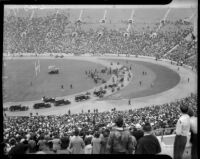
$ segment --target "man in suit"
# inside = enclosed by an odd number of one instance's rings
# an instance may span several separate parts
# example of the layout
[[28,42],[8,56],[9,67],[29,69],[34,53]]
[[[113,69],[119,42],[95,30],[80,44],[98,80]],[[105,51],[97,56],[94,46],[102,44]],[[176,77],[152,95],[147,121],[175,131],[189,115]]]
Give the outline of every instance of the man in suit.
[[144,136],[139,139],[138,142],[136,150],[136,154],[157,154],[161,152],[161,147],[159,142],[156,136],[152,134],[152,128],[150,124],[151,123],[145,123],[144,127],[143,125]]

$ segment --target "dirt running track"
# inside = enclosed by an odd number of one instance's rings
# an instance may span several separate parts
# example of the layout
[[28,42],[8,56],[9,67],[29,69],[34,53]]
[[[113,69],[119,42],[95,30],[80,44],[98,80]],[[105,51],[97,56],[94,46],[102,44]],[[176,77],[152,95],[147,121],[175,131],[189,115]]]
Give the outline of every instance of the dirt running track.
[[[179,66],[180,69],[178,70],[178,66],[174,65],[172,65],[169,61],[165,60],[155,61],[154,59],[146,57],[137,57],[139,58],[131,57],[122,57],[112,56],[96,57],[86,56],[84,57],[63,57],[69,59],[85,60],[89,61],[90,60],[94,61],[96,59],[106,59],[104,58],[111,59],[120,59],[118,60],[124,59],[136,61],[142,61],[157,64],[158,66],[161,65],[170,69],[178,73],[180,77],[180,80],[178,84],[174,87],[163,92],[143,97],[133,98],[131,101],[132,105],[128,105],[128,99],[113,100],[107,99],[102,101],[92,100],[78,103],[74,103],[67,106],[56,107],[52,107],[48,109],[35,110],[31,109],[30,111],[22,112],[16,112],[12,113],[10,112],[6,112],[7,117],[8,116],[18,116],[29,115],[31,111],[35,116],[36,112],[40,115],[48,115],[52,114],[61,115],[67,113],[70,108],[71,113],[81,113],[81,111],[87,112],[89,108],[93,113],[93,109],[97,109],[100,111],[98,112],[104,111],[108,111],[115,107],[118,110],[136,109],[139,108],[152,105],[162,104],[174,101],[188,96],[192,93],[197,93],[197,73],[193,71],[189,68]],[[188,76],[190,79],[189,84],[188,81]]]

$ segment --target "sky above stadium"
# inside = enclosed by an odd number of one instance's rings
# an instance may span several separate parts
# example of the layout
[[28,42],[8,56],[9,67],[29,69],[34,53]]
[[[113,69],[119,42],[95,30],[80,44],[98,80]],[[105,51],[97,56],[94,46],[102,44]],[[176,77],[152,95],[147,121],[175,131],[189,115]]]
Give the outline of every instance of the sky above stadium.
[[159,8],[163,7],[164,8],[168,7],[177,8],[196,8],[198,3],[198,0],[173,0],[170,4],[166,5],[5,5],[5,8],[38,8],[42,9],[55,8],[69,8],[73,9],[84,8],[90,9],[89,8],[122,8]]

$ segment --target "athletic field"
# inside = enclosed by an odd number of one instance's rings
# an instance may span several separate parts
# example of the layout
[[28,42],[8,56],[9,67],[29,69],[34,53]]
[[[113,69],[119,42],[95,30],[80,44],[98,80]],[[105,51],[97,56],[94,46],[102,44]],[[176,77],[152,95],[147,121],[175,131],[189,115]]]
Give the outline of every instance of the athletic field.
[[[34,62],[39,60],[35,58],[23,57],[9,60],[5,60],[6,64],[4,71],[4,76],[7,76],[3,83],[7,97],[3,99],[4,107],[6,107],[17,104],[29,106],[29,111],[21,112],[5,112],[9,115],[29,115],[30,112],[42,114],[46,115],[51,114],[61,114],[66,113],[70,109],[72,113],[80,113],[82,110],[86,111],[89,109],[99,109],[99,111],[105,111],[115,107],[119,110],[133,109],[156,104],[162,104],[183,98],[197,91],[197,77],[195,72],[190,69],[179,67],[174,64],[170,64],[170,62],[160,61],[156,61],[153,59],[146,58],[122,57],[65,57],[62,59],[56,59],[49,57],[39,58],[41,67],[41,69],[36,78],[34,70]],[[81,93],[93,90],[102,83],[95,84],[93,80],[85,75],[85,71],[94,69],[101,70],[102,68],[109,67],[111,62],[114,64],[119,63],[124,66],[131,67],[132,78],[123,89],[116,92],[101,99],[93,99],[86,101],[76,103],[74,100],[74,96]],[[69,99],[72,103],[69,105],[58,107],[53,107],[46,109],[34,110],[32,107],[34,103],[40,102],[43,96]],[[60,68],[60,74],[54,75],[48,75],[48,65],[55,65]],[[106,74],[102,74],[101,77],[103,77],[107,80],[110,80],[111,76]],[[131,106],[127,104],[129,99],[131,99]],[[70,84],[73,84],[73,89],[70,89]],[[61,85],[63,85],[65,89],[60,89]],[[188,77],[190,78],[190,82],[187,81]],[[143,81],[140,86],[139,81]],[[146,71],[146,75],[142,74]],[[30,83],[32,80],[32,86]]]
[[[35,68],[35,62],[38,60],[32,59],[16,59],[14,60],[6,60],[6,66],[4,70],[5,74],[7,78],[4,83],[5,95],[4,102],[14,102],[27,101],[40,100],[43,96],[50,97],[58,97],[65,96],[81,92],[92,88],[101,84],[102,83],[95,84],[94,81],[85,74],[85,71],[93,70],[94,71],[95,69],[100,70],[105,68],[104,66],[96,63],[90,62],[73,60],[59,59],[40,59],[40,71],[36,77]],[[53,66],[53,65],[59,68],[59,74],[48,74],[48,66]],[[101,74],[99,75],[107,81],[110,76],[106,74]],[[72,84],[73,88],[71,90],[70,86]],[[61,85],[63,85],[64,89],[61,89]]]

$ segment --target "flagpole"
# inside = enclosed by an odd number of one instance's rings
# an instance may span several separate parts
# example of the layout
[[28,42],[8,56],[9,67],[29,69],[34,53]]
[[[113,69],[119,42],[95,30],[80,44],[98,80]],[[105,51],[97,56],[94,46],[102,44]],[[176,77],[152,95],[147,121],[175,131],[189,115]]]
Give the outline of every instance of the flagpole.
[[37,78],[37,70],[36,61],[35,63],[35,72]]
[[38,58],[38,69],[40,73],[40,63]]

